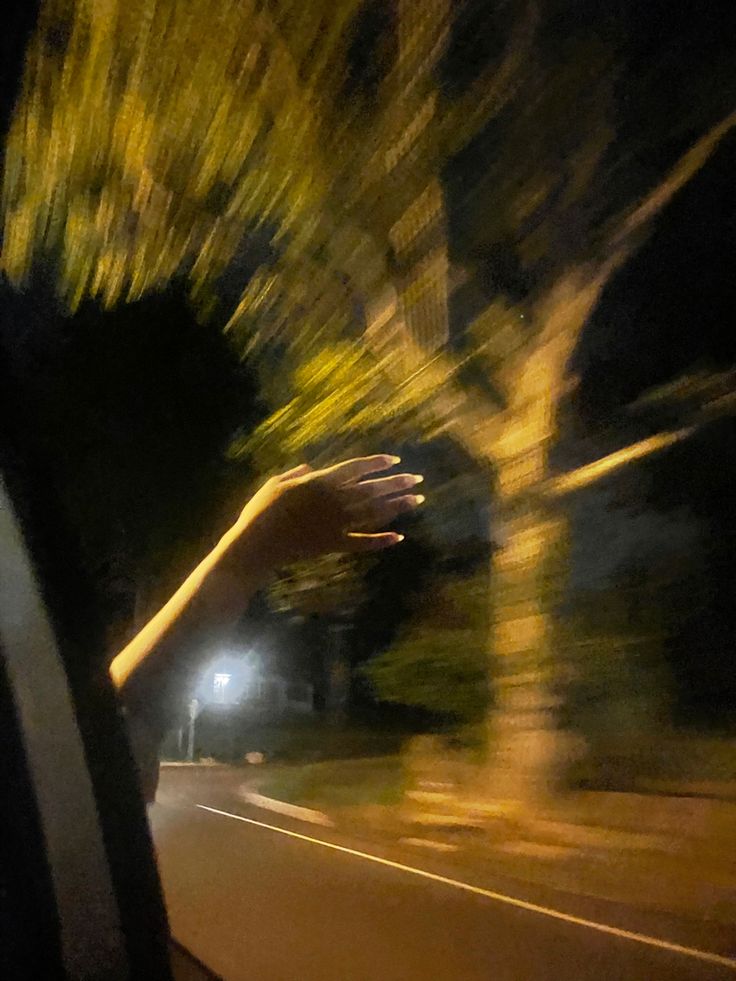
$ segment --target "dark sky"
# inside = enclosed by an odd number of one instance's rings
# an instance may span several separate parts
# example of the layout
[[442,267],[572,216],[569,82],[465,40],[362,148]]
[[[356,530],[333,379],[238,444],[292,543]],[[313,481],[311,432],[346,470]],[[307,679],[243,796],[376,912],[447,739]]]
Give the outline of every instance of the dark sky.
[[[696,366],[718,368],[736,362],[736,332],[732,329],[736,297],[733,257],[736,253],[736,138],[731,134],[707,165],[658,217],[648,240],[608,287],[579,345],[577,364],[583,374],[580,405],[598,423],[649,386],[662,383]],[[653,177],[705,128],[736,107],[736,9],[732,5],[704,4],[688,0],[676,4],[657,0],[646,3],[615,3],[608,5],[610,23],[616,27],[627,77],[621,79],[618,122],[623,146],[634,140],[637,151],[630,167]],[[661,139],[670,130],[673,138]]]
[[581,339],[575,364],[583,377],[579,403],[592,422],[601,423],[648,387],[658,385],[696,368],[723,369],[736,363],[736,331],[733,324],[736,307],[736,277],[733,272],[736,249],[736,140],[732,135],[706,166],[659,217],[648,241],[608,286]]

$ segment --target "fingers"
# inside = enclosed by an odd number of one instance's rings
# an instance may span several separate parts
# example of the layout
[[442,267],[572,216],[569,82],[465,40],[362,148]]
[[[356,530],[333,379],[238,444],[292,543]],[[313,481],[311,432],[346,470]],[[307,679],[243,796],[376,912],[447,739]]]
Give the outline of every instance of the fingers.
[[342,484],[356,481],[370,474],[386,470],[400,462],[400,458],[394,455],[380,454],[352,459],[327,468],[324,472],[333,482]]
[[405,473],[377,479],[360,481],[346,489],[355,501],[367,501],[399,493],[410,489],[423,481],[424,477],[418,474]]
[[375,534],[351,533],[347,536],[347,551],[354,553],[374,552],[394,546],[405,539],[403,535],[393,532],[386,532]]
[[425,501],[424,495],[404,495],[387,500],[383,499],[363,504],[352,510],[353,519],[352,524],[354,528],[361,530],[371,530],[389,524],[401,515],[411,512]]

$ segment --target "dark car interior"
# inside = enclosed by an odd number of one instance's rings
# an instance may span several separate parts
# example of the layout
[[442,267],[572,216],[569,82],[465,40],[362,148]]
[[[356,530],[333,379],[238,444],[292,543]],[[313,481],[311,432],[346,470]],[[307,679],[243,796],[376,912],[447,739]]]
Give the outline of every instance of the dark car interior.
[[[103,664],[95,664],[94,613],[85,602],[84,577],[74,562],[72,545],[63,541],[62,520],[53,505],[53,477],[33,468],[6,440],[3,449],[0,515],[0,689],[3,750],[0,759],[6,813],[1,847],[2,907],[0,914],[2,977],[11,979],[212,977],[180,948],[171,946],[148,825],[122,715]],[[25,504],[21,514],[14,505],[17,499]]]

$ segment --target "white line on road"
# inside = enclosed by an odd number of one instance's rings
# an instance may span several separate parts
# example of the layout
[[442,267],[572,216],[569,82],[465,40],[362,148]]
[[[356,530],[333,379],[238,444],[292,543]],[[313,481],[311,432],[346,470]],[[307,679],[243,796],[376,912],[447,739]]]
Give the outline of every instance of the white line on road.
[[277,826],[201,804],[196,804],[196,808],[276,832],[283,835],[312,843],[449,886],[508,905],[620,938],[682,955],[708,963],[715,964],[736,971],[736,959],[686,946],[579,917],[503,894],[451,878],[374,855]]

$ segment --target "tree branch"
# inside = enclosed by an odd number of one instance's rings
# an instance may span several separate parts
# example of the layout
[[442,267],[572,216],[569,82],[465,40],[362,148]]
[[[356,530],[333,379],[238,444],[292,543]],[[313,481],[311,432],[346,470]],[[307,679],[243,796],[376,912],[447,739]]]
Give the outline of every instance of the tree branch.
[[612,271],[626,261],[637,246],[637,236],[651,221],[695,175],[713,155],[721,141],[736,125],[736,111],[733,111],[713,127],[690,147],[679,159],[664,178],[620,223],[608,240],[603,265],[612,264]]
[[560,476],[554,478],[547,483],[544,492],[548,497],[558,497],[591,484],[624,466],[671,446],[691,436],[710,422],[736,413],[736,391],[732,390],[707,392],[708,399],[698,407],[696,414],[688,424],[677,429],[665,431],[646,438]]
[[545,493],[547,497],[558,497],[591,484],[623,466],[653,454],[678,442],[695,432],[695,427],[685,427],[678,430],[664,432],[642,440],[551,480],[546,486]]

